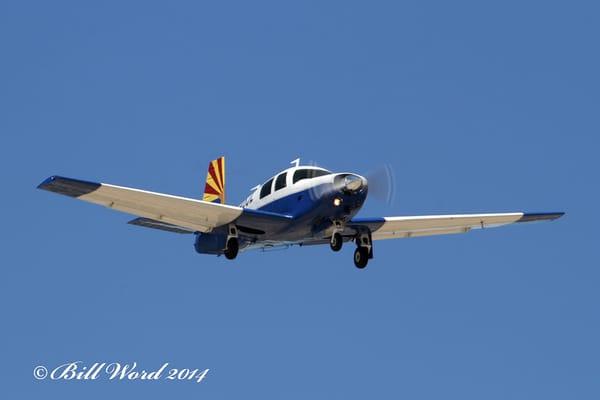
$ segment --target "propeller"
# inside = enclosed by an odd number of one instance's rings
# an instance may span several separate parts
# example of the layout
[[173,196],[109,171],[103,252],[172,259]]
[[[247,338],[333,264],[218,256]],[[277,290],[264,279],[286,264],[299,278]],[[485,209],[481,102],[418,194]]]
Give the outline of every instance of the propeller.
[[[374,168],[363,175],[366,178],[369,192],[369,198],[373,198],[388,205],[392,205],[395,200],[395,176],[391,164],[383,164]],[[339,191],[347,182],[343,181],[339,181],[330,188],[331,191]],[[325,194],[322,190],[317,193],[315,190],[312,195],[316,197]],[[324,168],[312,160],[308,165]]]
[[388,205],[392,205],[395,199],[395,177],[394,172],[390,164],[386,164],[378,166],[364,175],[368,182],[369,197],[372,197],[379,201],[383,202]]

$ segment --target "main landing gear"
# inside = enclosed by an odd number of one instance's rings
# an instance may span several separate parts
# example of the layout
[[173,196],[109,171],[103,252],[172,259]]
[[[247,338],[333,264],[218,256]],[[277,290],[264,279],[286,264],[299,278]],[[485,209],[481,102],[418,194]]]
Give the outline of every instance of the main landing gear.
[[239,243],[237,238],[233,237],[227,240],[226,248],[223,252],[226,258],[230,260],[231,260],[235,259],[238,253],[239,249]]
[[362,269],[366,267],[368,262],[369,254],[369,250],[365,247],[358,247],[355,249],[354,256],[354,263],[357,268]]
[[354,253],[354,263],[356,267],[360,269],[364,269],[367,265],[369,259],[373,258],[372,245],[371,236],[369,232],[359,234],[355,239],[357,246]]

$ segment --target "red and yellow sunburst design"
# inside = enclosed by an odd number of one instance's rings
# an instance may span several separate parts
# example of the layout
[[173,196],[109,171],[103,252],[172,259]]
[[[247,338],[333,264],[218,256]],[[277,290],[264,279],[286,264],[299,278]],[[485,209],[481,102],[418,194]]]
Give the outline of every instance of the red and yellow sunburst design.
[[225,204],[225,160],[223,156],[209,163],[208,170],[204,192],[203,201],[214,202]]

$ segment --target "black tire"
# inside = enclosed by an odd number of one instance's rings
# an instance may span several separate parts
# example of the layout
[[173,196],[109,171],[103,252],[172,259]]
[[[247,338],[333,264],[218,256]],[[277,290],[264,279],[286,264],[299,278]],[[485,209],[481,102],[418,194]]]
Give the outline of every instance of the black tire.
[[340,233],[337,232],[333,234],[330,242],[330,246],[333,251],[337,252],[341,250],[343,243],[343,239]]
[[368,262],[369,256],[369,252],[367,248],[365,247],[357,247],[354,253],[354,263],[357,268],[362,269],[366,267]]
[[226,248],[224,251],[225,257],[230,260],[231,260],[235,259],[238,253],[239,249],[239,243],[237,239],[237,238],[232,237],[234,238],[230,238],[227,242]]

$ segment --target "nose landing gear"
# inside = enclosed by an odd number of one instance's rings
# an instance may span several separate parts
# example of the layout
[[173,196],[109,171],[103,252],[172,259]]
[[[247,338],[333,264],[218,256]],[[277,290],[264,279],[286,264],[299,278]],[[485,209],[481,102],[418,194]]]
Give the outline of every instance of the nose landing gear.
[[335,232],[332,236],[330,242],[330,246],[333,251],[337,252],[341,250],[343,243],[343,239],[340,233],[339,232]]
[[343,232],[345,228],[343,222],[339,220],[333,220],[333,231],[332,235],[330,239],[330,246],[332,250],[336,252],[340,251],[343,245],[343,238],[341,232]]

